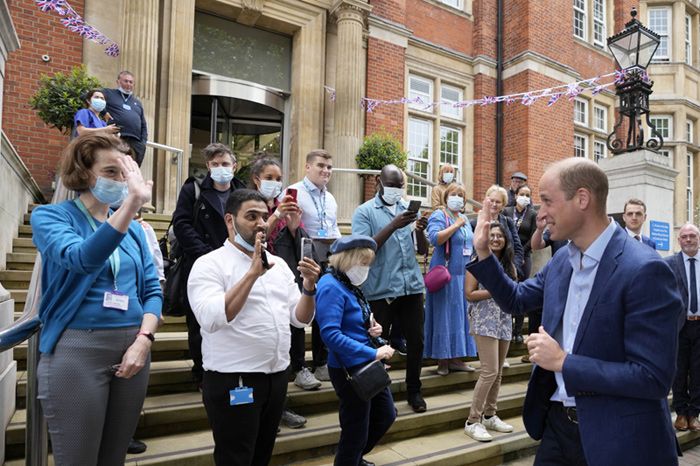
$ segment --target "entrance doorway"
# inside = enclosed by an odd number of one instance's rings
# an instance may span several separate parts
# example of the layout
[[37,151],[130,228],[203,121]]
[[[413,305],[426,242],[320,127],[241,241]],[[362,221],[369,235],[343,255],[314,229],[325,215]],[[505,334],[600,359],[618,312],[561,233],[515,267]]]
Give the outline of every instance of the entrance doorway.
[[215,142],[221,143],[231,148],[237,157],[238,165],[236,176],[247,182],[251,163],[256,156],[262,154],[277,159],[282,166],[287,165],[284,155],[284,111],[288,94],[278,90],[239,80],[208,74],[197,74],[193,75],[191,133],[192,155],[190,161],[189,176],[202,177],[206,174],[205,162],[199,154],[206,145]]

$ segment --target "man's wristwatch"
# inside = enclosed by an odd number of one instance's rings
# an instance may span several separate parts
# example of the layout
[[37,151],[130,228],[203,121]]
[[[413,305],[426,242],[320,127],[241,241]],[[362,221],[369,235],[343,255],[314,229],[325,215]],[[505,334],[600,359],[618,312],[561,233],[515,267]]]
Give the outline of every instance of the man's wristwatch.
[[156,341],[155,340],[155,337],[153,333],[146,331],[139,331],[137,335],[137,337],[140,336],[144,336],[150,340],[152,342]]
[[316,287],[311,291],[307,290],[303,285],[302,288],[302,293],[307,296],[315,296],[316,292]]

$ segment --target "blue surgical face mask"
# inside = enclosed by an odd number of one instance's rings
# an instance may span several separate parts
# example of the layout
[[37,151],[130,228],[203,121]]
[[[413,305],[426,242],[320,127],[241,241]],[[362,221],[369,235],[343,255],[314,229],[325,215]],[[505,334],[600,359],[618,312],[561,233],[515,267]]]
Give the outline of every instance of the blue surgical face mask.
[[246,250],[252,253],[255,251],[255,246],[248,243],[238,232],[234,238],[234,242],[239,245]]
[[454,177],[454,173],[450,172],[444,172],[442,176],[442,181],[447,184],[451,183],[453,181]]
[[128,194],[128,187],[126,182],[121,182],[98,176],[95,185],[90,190],[94,197],[101,203],[109,205],[120,205],[127,196]]
[[101,112],[105,109],[106,105],[106,101],[103,99],[92,97],[90,103],[91,107],[97,111],[97,112]]
[[383,189],[382,199],[389,205],[393,205],[402,199],[404,192],[403,188],[389,187],[384,186]]
[[132,94],[132,91],[126,90],[120,86],[119,85],[118,89],[120,92],[128,96]]
[[448,196],[447,201],[447,207],[452,211],[461,211],[464,207],[464,199],[460,196]]
[[260,186],[258,190],[266,199],[271,199],[277,197],[281,192],[282,187],[282,183],[278,181],[272,180],[260,180]]
[[216,182],[220,184],[225,184],[229,183],[233,178],[233,171],[232,167],[225,167],[215,167],[211,168],[210,172],[211,174],[211,178]]

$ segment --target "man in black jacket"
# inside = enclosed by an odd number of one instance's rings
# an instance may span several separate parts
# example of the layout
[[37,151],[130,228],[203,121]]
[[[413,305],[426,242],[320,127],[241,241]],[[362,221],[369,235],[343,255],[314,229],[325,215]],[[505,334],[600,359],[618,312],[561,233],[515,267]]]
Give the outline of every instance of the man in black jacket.
[[[201,151],[209,172],[198,186],[194,184],[199,182],[193,178],[187,180],[180,191],[176,209],[173,215],[173,229],[178,242],[183,251],[184,265],[188,275],[196,259],[205,254],[222,246],[228,237],[228,232],[224,219],[224,208],[231,192],[237,189],[245,188],[245,184],[234,176],[237,164],[235,156],[227,146],[219,143],[211,143]],[[188,330],[188,341],[190,353],[193,360],[192,374],[195,382],[201,384],[203,371],[202,362],[200,327],[188,303],[186,311],[186,319]]]
[[123,69],[119,74],[116,81],[118,85],[117,89],[102,89],[106,102],[106,110],[109,122],[116,124],[119,128],[119,136],[132,148],[136,162],[140,167],[144,158],[148,136],[147,124],[145,118],[144,111],[141,101],[133,93],[135,81],[133,74]]

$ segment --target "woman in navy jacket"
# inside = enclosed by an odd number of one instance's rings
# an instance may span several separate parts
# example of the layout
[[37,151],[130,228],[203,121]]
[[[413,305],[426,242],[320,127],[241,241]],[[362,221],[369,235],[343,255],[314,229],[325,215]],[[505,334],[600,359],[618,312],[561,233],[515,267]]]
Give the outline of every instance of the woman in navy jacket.
[[[114,136],[93,133],[76,138],[66,149],[61,169],[62,182],[80,194],[76,199],[36,208],[31,217],[33,239],[43,260],[42,281],[40,360],[37,371],[39,397],[48,423],[55,463],[59,465],[95,464],[106,465],[123,465],[130,439],[136,428],[148,384],[151,347],[158,324],[162,303],[161,290],[151,254],[142,227],[133,220],[135,213],[151,199],[152,181],[144,181],[137,164],[129,155],[129,147]],[[121,205],[115,211],[110,205]]]
[[359,287],[366,279],[376,251],[376,243],[371,237],[360,235],[350,235],[336,240],[330,248],[329,271],[317,284],[316,315],[322,338],[329,350],[328,364],[331,381],[340,401],[339,414],[341,433],[334,464],[338,466],[365,466],[372,465],[361,457],[371,451],[395,420],[396,411],[389,386],[367,402],[359,398],[346,378],[345,369],[350,375],[370,361],[391,359],[394,350],[381,339],[382,327],[374,321],[368,304]]

